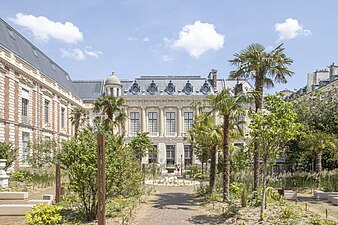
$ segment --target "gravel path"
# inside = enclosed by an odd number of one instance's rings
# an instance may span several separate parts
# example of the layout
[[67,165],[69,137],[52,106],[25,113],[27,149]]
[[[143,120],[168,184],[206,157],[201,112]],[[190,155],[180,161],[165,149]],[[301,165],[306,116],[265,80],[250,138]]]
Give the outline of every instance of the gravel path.
[[194,198],[193,193],[193,186],[176,187],[160,186],[156,186],[156,192],[148,198],[145,204],[142,204],[140,209],[136,212],[135,217],[131,224],[144,225],[159,225],[163,224],[168,225],[203,224],[216,224],[212,221],[215,219],[203,210],[198,199]]

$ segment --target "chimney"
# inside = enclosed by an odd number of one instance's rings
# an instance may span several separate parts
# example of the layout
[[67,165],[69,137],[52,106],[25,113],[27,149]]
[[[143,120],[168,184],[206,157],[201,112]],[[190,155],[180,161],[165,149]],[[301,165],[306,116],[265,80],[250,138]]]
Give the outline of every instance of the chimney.
[[213,69],[212,68],[211,73],[210,71],[212,78],[211,76],[212,80],[212,84],[215,90],[216,88],[217,90],[217,70]]

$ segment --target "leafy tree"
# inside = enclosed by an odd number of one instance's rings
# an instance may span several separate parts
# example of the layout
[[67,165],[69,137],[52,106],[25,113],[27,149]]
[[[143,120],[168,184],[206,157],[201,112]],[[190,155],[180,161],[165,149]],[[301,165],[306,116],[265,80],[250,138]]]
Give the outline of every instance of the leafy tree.
[[231,167],[232,171],[237,172],[242,171],[247,169],[249,162],[250,157],[249,153],[242,144],[241,146],[233,146],[231,153]]
[[[96,218],[97,212],[97,134],[89,129],[81,131],[76,139],[72,139],[63,143],[63,153],[60,158],[61,162],[69,181],[69,190],[76,193],[80,200],[78,206],[79,211],[84,213],[84,220],[92,220]],[[105,132],[106,168],[106,200],[108,197],[123,196],[128,197],[136,195],[140,192],[140,187],[141,175],[131,150],[128,146],[123,144],[123,138],[110,132]]]
[[17,149],[14,148],[12,144],[13,143],[8,143],[8,144],[4,142],[0,142],[0,159],[7,159],[6,164],[4,169],[6,170],[7,168],[11,166],[11,165],[16,159],[16,157]]
[[79,129],[86,121],[86,111],[82,108],[76,107],[71,110],[71,113],[70,120],[74,126],[75,133],[75,137],[77,137],[79,130]]
[[[216,164],[217,146],[221,146],[222,138],[222,132],[221,127],[216,125],[213,117],[208,116],[206,112],[202,112],[196,116],[192,129],[189,130],[190,137],[188,139],[190,143],[198,149],[200,149],[198,156],[202,158],[206,156],[210,156],[211,161],[210,162],[210,174],[209,185],[211,193],[213,192],[215,182],[216,172]],[[205,154],[201,154],[202,151]]]
[[320,89],[303,96],[301,96],[292,100],[294,110],[298,113],[298,120],[303,124],[304,130],[300,136],[290,147],[289,156],[289,161],[294,161],[298,160],[299,164],[304,162],[310,163],[315,160],[316,169],[318,177],[318,182],[320,179],[320,171],[322,171],[322,167],[334,169],[336,166],[337,157],[338,129],[338,92],[336,88],[333,88],[329,90],[322,90]]
[[204,165],[210,157],[210,152],[209,150],[204,143],[204,138],[202,143],[200,138],[199,138],[202,134],[201,126],[202,128],[203,126],[202,122],[196,119],[199,117],[195,117],[195,120],[192,126],[192,129],[188,130],[189,136],[190,137],[186,137],[186,138],[190,144],[193,150],[193,154],[198,158],[201,163],[202,167],[202,174],[204,174]]
[[223,146],[223,164],[224,162],[223,171],[223,201],[229,201],[230,170],[230,143],[231,132],[234,132],[240,117],[245,115],[244,107],[248,100],[248,96],[244,95],[245,94],[235,95],[233,94],[231,89],[227,88],[221,91],[216,95],[208,95],[205,99],[205,106],[210,108],[211,110],[209,114],[216,112],[222,118]]
[[303,124],[311,127],[312,129],[335,135],[338,137],[338,89],[334,88],[328,91],[322,91],[318,90],[297,98],[292,101],[293,102],[295,111],[298,113],[298,118]]
[[250,134],[252,138],[250,141],[249,145],[251,149],[258,148],[262,161],[263,173],[262,183],[263,183],[261,212],[261,218],[263,221],[264,209],[266,183],[266,179],[269,163],[272,159],[280,157],[281,153],[285,149],[286,143],[295,137],[299,128],[299,124],[297,122],[297,114],[292,108],[292,104],[284,101],[278,96],[274,95],[268,95],[265,99],[265,105],[266,111],[258,111],[258,113],[252,114],[252,121],[250,125],[251,130]]
[[153,147],[153,143],[149,136],[147,135],[150,133],[146,132],[140,133],[138,131],[137,135],[132,138],[130,144],[129,144],[134,153],[135,156],[139,161],[141,167],[142,162],[142,158],[146,156],[148,152],[148,151],[152,151]]
[[113,131],[115,127],[117,127],[120,125],[124,126],[124,121],[126,120],[127,116],[124,111],[124,99],[115,97],[110,95],[106,95],[108,96],[103,96],[96,99],[93,110],[94,112],[99,113],[105,114],[107,116],[103,121],[104,126],[106,130],[110,130]]
[[[263,87],[268,87],[266,88],[274,87],[274,82],[281,83],[286,83],[287,81],[286,76],[292,76],[294,73],[287,68],[293,63],[293,60],[287,57],[284,52],[283,43],[268,53],[263,46],[259,44],[250,44],[247,48],[243,50],[239,53],[234,54],[235,59],[229,60],[230,64],[236,66],[237,70],[230,72],[230,78],[234,79],[239,78],[252,79],[255,83],[255,89],[256,93],[255,100],[255,111],[257,112],[263,108]],[[259,151],[257,150],[258,146],[256,146],[254,153],[254,189],[257,189],[258,185],[259,167]]]
[[54,164],[57,154],[57,145],[55,141],[53,140],[46,140],[39,142],[31,146],[29,143],[28,148],[32,148],[33,150],[32,154],[28,157],[28,161],[34,169],[35,168],[40,168],[47,165]]

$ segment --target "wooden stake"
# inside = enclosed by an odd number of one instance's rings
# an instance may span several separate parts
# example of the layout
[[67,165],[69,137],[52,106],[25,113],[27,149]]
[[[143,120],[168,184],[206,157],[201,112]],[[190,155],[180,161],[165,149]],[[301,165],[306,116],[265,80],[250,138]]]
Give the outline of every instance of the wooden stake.
[[56,180],[55,184],[56,182],[55,198],[55,203],[59,203],[60,202],[61,194],[61,173],[60,162],[58,159],[56,162]]
[[105,200],[105,196],[106,192],[105,187],[105,146],[104,141],[105,143],[104,137],[102,134],[98,134],[97,139],[97,143],[98,147],[97,151],[98,157],[98,171],[97,175],[98,193],[98,225],[106,225],[106,219]]

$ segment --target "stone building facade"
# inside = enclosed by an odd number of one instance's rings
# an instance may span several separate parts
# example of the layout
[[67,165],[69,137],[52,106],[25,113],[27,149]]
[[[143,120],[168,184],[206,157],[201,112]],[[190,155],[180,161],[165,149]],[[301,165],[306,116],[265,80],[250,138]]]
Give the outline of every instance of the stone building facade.
[[[74,129],[69,119],[71,110],[75,107],[85,108],[90,119],[96,116],[92,111],[94,100],[103,95],[111,95],[124,98],[128,117],[125,125],[126,143],[138,132],[149,132],[157,151],[155,158],[151,155],[143,159],[144,163],[155,161],[164,165],[179,163],[184,165],[193,163],[195,159],[190,145],[184,139],[188,130],[192,125],[195,116],[198,112],[191,105],[194,100],[202,99],[207,95],[216,93],[224,88],[233,88],[240,85],[243,90],[253,88],[246,80],[226,80],[217,78],[217,71],[212,69],[207,77],[195,76],[142,76],[133,80],[120,80],[114,73],[105,80],[81,81],[72,81],[68,73],[0,18],[0,141],[11,142],[18,151],[16,166],[28,166],[27,158],[30,153],[27,147],[28,143],[34,144],[44,140],[55,140],[60,148],[62,142],[72,137],[74,133]],[[215,122],[220,123],[218,116],[214,114]]]

